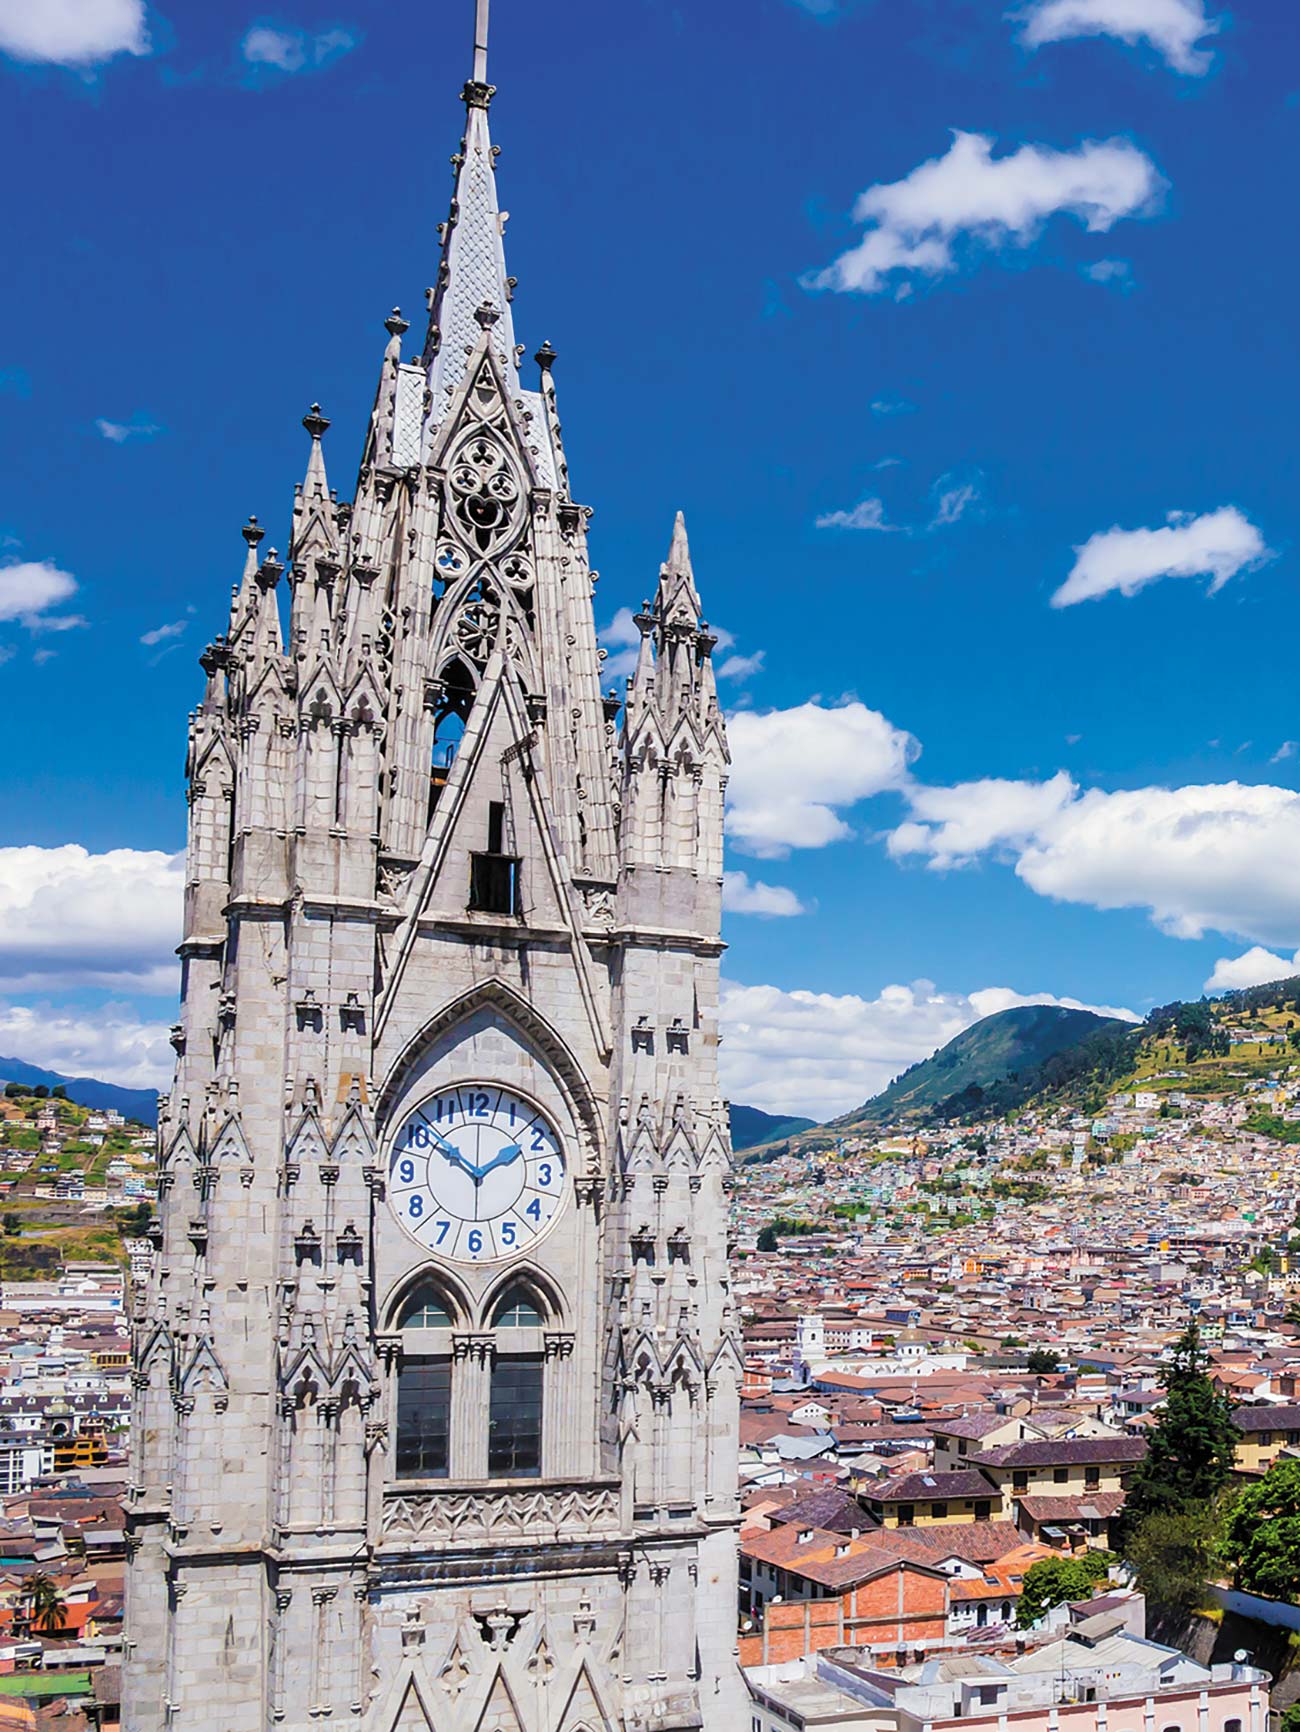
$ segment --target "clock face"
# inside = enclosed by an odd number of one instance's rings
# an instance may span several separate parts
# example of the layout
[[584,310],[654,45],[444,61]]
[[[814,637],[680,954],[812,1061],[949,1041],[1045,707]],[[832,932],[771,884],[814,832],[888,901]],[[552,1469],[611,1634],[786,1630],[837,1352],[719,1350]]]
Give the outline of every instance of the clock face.
[[567,1168],[559,1137],[545,1115],[533,1103],[508,1090],[479,1082],[449,1087],[412,1110],[399,1125],[390,1156],[388,1200],[400,1223],[428,1250],[457,1261],[483,1263],[506,1260],[527,1249],[546,1229],[563,1203]]

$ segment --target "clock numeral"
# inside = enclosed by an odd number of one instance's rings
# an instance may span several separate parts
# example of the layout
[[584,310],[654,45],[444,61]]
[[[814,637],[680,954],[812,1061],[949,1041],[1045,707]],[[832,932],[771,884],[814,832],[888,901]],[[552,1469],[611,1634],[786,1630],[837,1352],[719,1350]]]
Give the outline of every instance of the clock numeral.
[[552,1182],[552,1164],[548,1161],[540,1164],[538,1170],[538,1183],[544,1187],[549,1187]]
[[415,1163],[409,1159],[404,1159],[400,1161],[398,1169],[399,1181],[404,1184],[410,1184],[414,1182],[415,1176]]
[[409,1214],[412,1219],[418,1220],[422,1218],[424,1210],[423,1197],[418,1193],[409,1199]]
[[516,1242],[516,1228],[514,1222],[507,1221],[502,1224],[500,1232],[502,1243],[508,1247],[514,1246]]
[[525,1215],[535,1223],[540,1223],[541,1215],[541,1199],[535,1197],[529,1205],[524,1210]]
[[483,1248],[483,1235],[480,1229],[474,1229],[469,1232],[467,1243],[468,1249],[471,1255],[479,1255]]
[[440,1245],[444,1242],[451,1227],[451,1222],[447,1220],[438,1220],[435,1224],[438,1230],[436,1244]]
[[539,1127],[534,1127],[533,1132],[532,1153],[548,1152],[548,1144],[544,1130]]
[[429,1130],[423,1125],[412,1125],[409,1131],[407,1144],[407,1148],[427,1148],[431,1140]]

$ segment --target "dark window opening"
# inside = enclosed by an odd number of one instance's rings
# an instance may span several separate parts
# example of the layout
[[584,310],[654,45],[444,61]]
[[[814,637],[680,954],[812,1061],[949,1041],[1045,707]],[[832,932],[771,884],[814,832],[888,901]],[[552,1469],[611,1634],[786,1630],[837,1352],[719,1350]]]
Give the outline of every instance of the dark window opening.
[[402,1315],[400,1327],[404,1329],[447,1328],[452,1327],[452,1319],[445,1304],[435,1291],[423,1288],[409,1303]]
[[897,1519],[899,1527],[911,1527],[914,1523],[915,1512],[913,1504],[899,1504],[897,1511]]
[[519,858],[504,852],[505,830],[505,808],[503,803],[493,802],[489,806],[488,846],[486,852],[471,854],[471,885],[470,908],[475,911],[511,915],[519,915]]
[[541,1469],[542,1394],[543,1363],[539,1357],[506,1356],[496,1358],[491,1374],[488,1461],[489,1475],[494,1478],[537,1477]]
[[448,1473],[450,1420],[451,1362],[447,1356],[406,1358],[399,1371],[396,1470],[399,1478],[446,1477]]
[[991,1501],[983,1500],[977,1500],[974,1507],[974,1519],[980,1522],[989,1521],[991,1512]]

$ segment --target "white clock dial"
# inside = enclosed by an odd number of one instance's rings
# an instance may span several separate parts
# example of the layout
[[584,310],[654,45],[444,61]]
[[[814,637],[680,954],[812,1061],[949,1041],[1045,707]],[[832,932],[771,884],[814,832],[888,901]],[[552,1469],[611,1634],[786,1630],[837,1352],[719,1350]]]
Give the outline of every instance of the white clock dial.
[[388,1199],[401,1225],[430,1251],[449,1259],[471,1263],[503,1262],[527,1249],[548,1227],[564,1201],[567,1169],[559,1137],[545,1115],[531,1102],[500,1086],[474,1083],[450,1086],[412,1110],[398,1126],[389,1161]]

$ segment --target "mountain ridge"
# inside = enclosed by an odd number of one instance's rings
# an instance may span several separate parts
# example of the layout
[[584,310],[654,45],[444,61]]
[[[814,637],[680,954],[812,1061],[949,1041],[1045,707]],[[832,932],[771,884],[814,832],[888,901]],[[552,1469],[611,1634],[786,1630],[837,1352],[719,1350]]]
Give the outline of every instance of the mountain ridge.
[[72,1077],[34,1065],[17,1058],[0,1056],[0,1085],[9,1082],[29,1087],[63,1087],[71,1101],[84,1107],[101,1110],[110,1109],[121,1112],[124,1117],[152,1126],[156,1126],[158,1113],[158,1091],[128,1088],[85,1077]]

